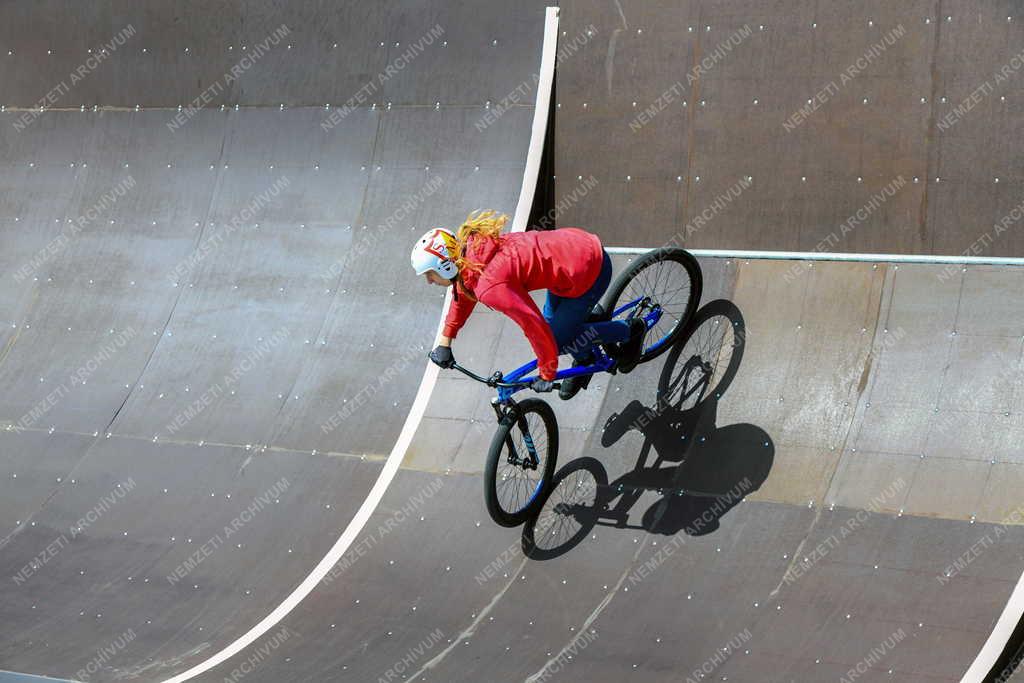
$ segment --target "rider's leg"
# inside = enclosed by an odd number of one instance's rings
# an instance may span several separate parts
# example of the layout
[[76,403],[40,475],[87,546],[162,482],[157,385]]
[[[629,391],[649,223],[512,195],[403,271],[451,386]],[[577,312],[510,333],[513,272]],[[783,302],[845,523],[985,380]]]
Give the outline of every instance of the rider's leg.
[[[592,286],[580,297],[566,298],[549,293],[544,308],[544,315],[551,327],[560,351],[573,355],[573,367],[592,364],[595,360],[594,347],[597,343],[612,344],[629,341],[631,328],[623,321],[586,322],[594,308],[599,302],[610,283],[612,272],[610,257],[605,253],[602,269]],[[589,384],[590,374],[564,379],[560,389],[560,397],[567,400]]]
[[[609,354],[618,360],[618,366],[621,372],[630,372],[636,365],[642,351],[646,326],[642,320],[634,318],[629,320],[604,321],[584,323],[583,328],[590,337],[601,341]],[[609,255],[605,252],[601,274],[587,295],[595,291],[597,300],[602,296],[610,283],[612,267]]]
[[593,344],[599,341],[610,355],[618,360],[618,366],[621,372],[630,372],[635,366],[641,354],[646,326],[641,319],[589,322],[585,322],[590,312],[603,295],[611,282],[612,268],[610,256],[605,251],[601,273],[595,282],[585,294],[577,299],[563,301],[559,303],[559,312],[555,317],[562,318],[562,307],[569,302],[579,304],[576,314],[583,314],[579,324],[580,338],[585,339],[586,343],[580,354],[574,353],[577,363],[585,362],[581,356],[588,355]]
[[631,372],[636,366],[642,354],[644,337],[647,329],[644,320],[638,317],[634,317],[629,321],[630,329],[630,335],[627,341],[615,345],[607,350],[617,361],[618,372],[626,373]]
[[[570,353],[574,358],[573,367],[590,364],[595,360],[592,351],[594,341],[593,332],[584,328],[583,323],[596,301],[590,303],[582,298],[574,299],[560,297],[549,292],[545,304],[543,313],[551,328],[556,340],[560,353]],[[590,374],[562,379],[559,391],[559,397],[566,401],[589,384]]]
[[605,253],[601,272],[591,287],[578,298],[566,298],[549,293],[544,308],[543,315],[551,327],[561,353],[570,353],[579,364],[592,359],[592,346],[599,342],[606,345],[626,341],[630,339],[630,325],[624,321],[587,322],[587,319],[606,291],[611,281],[612,269],[610,257]]

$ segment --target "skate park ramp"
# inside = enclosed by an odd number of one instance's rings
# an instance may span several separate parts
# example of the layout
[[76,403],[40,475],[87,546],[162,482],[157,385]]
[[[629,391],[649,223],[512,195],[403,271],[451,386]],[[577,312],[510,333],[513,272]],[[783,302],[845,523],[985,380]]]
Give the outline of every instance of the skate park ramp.
[[[456,375],[440,377],[401,471],[359,540],[315,593],[282,622],[288,633],[327,633],[331,643],[298,637],[259,662],[254,677],[314,679],[332,673],[362,680],[467,680],[676,681],[685,679],[798,681],[859,680],[959,681],[988,636],[1020,576],[1019,463],[1015,454],[1017,374],[1024,318],[1008,306],[990,317],[992,291],[1013,291],[1022,273],[997,269],[952,270],[916,265],[701,259],[707,283],[698,325],[685,345],[626,376],[598,377],[588,391],[567,404],[554,400],[560,428],[559,483],[537,521],[523,531],[498,529],[488,520],[481,496],[482,457],[493,430],[487,391]],[[515,327],[487,314],[470,319],[456,351],[471,368],[513,367],[530,353]],[[714,358],[715,371],[700,401],[659,398],[659,387],[674,385],[691,357]],[[365,617],[342,619],[338,604]],[[977,349],[1004,347],[997,357]],[[629,261],[616,256],[617,272]]]
[[[451,225],[479,206],[514,207],[522,180],[533,116],[532,95],[480,126],[489,106],[539,70],[545,6],[433,3],[345,6],[263,3],[121,3],[101,11],[73,2],[37,4],[6,3],[0,13],[5,108],[0,114],[0,259],[5,280],[0,292],[0,451],[3,636],[0,640],[0,669],[77,680],[165,680],[235,641],[288,596],[336,541],[379,476],[417,393],[445,298],[410,274],[408,256],[413,239],[434,225]],[[33,109],[50,90],[55,101]]]
[[678,2],[662,0],[631,2],[565,0],[560,28],[570,37],[591,32],[593,37],[560,63],[556,158],[559,179],[594,178],[596,189],[566,204],[561,225],[590,225],[612,244],[654,247],[681,230],[688,247],[695,248],[1020,257],[1024,252],[1020,97],[1024,36],[1019,2],[893,2],[870,0],[856,3],[797,1]]
[[[2,306],[10,323],[0,331],[5,430],[0,430],[4,637],[0,643],[0,669],[74,680],[339,681],[682,681],[960,681],[994,629],[1021,575],[1021,361],[1024,314],[1015,302],[1023,272],[1012,266],[787,260],[701,256],[706,290],[687,342],[626,376],[601,376],[569,404],[551,396],[561,428],[558,483],[537,520],[520,529],[499,529],[488,519],[481,496],[483,456],[494,426],[486,389],[423,365],[444,301],[407,272],[408,241],[433,224],[450,224],[477,206],[516,207],[535,116],[529,85],[516,106],[494,107],[536,73],[545,25],[542,5],[425,4],[342,8],[227,5],[216,13],[194,4],[84,22],[93,36],[76,38],[83,52],[134,26],[123,47],[79,84],[87,111],[50,111],[15,129],[24,108],[0,112],[4,168]],[[600,176],[581,167],[556,173],[557,223],[592,227],[612,246],[658,246],[690,223],[662,223],[661,195]],[[561,13],[555,164],[579,164],[562,93],[623,83],[619,60],[653,59],[658,42],[628,44],[626,32],[567,4]],[[56,39],[53,67],[27,8],[7,6],[16,68],[0,59],[25,107],[34,104],[83,58]],[[478,310],[455,342],[458,361],[479,372],[515,367],[530,356],[520,331],[489,310]],[[671,27],[683,36],[672,54],[689,60],[685,11],[707,19],[710,3],[639,5],[595,4],[603,15],[661,37]],[[348,527],[396,454],[403,464],[344,554],[288,613],[278,611]],[[763,214],[732,215],[740,199],[717,211],[702,235],[731,220],[728,238],[695,246],[762,248],[741,238],[765,223]],[[629,141],[627,130],[584,146],[610,160],[641,159],[653,148]],[[811,7],[771,5],[770,45],[788,45],[783,21],[815,21]],[[446,30],[373,92],[366,87],[437,24]],[[230,84],[222,76],[283,24],[290,30]],[[841,221],[790,206],[792,228],[834,230]],[[695,357],[715,368],[698,395],[680,398]],[[262,623],[260,637],[195,675],[188,674]],[[857,227],[887,235],[886,213],[877,210]],[[430,379],[421,418],[409,423],[423,375]],[[685,199],[691,217],[714,202],[715,193]],[[186,105],[218,81],[205,110],[191,114]],[[854,137],[848,148],[876,154],[886,143]],[[720,141],[740,125],[706,122]],[[625,249],[613,257],[617,274],[636,256]],[[652,102],[672,81],[638,93]],[[415,426],[407,448],[395,450],[408,424]],[[341,110],[363,87],[366,101]],[[679,136],[658,132],[667,150]],[[629,221],[610,208],[631,206]]]

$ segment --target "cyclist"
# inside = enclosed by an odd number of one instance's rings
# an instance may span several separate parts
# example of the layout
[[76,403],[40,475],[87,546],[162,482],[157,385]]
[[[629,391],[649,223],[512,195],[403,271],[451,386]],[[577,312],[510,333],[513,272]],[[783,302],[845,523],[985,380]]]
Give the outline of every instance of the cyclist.
[[[538,378],[531,385],[535,391],[550,391],[557,371],[559,353],[571,353],[574,367],[593,363],[593,344],[601,342],[610,356],[617,360],[619,372],[629,372],[635,367],[642,350],[645,327],[643,320],[585,322],[611,281],[612,263],[597,236],[579,228],[500,234],[509,217],[489,210],[472,212],[455,233],[438,227],[420,237],[411,254],[412,267],[431,284],[454,287],[453,301],[446,318],[440,343],[430,354],[431,360],[444,369],[454,365],[451,343],[479,301],[511,318],[524,332],[538,360]],[[591,375],[582,375],[562,380],[559,396],[566,401],[588,385]],[[542,315],[528,292],[546,288],[547,296]]]

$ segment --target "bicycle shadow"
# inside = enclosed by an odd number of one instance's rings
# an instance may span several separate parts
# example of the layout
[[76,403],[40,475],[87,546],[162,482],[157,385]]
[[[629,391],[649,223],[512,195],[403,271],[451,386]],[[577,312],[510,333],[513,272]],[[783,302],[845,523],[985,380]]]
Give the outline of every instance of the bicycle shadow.
[[[774,460],[774,445],[768,433],[753,424],[717,425],[718,404],[739,368],[745,345],[746,331],[741,312],[732,302],[720,298],[698,309],[682,338],[669,350],[660,375],[656,399],[650,407],[635,399],[607,419],[600,440],[607,449],[633,429],[645,437],[633,469],[611,482],[601,461],[587,455],[576,459],[556,471],[549,494],[538,514],[524,524],[522,543],[525,554],[536,560],[556,558],[578,545],[596,525],[643,530],[653,534],[702,536],[718,530],[720,518],[766,480]],[[643,512],[639,524],[629,524],[630,513],[637,501],[654,490],[660,497]]]

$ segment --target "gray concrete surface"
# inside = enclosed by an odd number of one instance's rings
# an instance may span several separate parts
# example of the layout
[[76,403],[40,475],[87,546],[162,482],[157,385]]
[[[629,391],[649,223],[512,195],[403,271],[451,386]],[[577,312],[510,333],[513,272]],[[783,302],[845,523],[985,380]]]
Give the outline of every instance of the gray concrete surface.
[[[532,94],[482,129],[475,125],[535,69],[542,30],[541,4],[436,3],[394,7],[121,5],[98,17],[71,2],[46,7],[79,19],[72,35],[44,26],[24,4],[3,7],[0,75],[15,105],[0,113],[0,385],[0,600],[5,607],[0,668],[82,681],[165,680],[218,652],[270,612],[322,558],[366,496],[408,413],[442,301],[407,272],[408,241],[431,224],[449,224],[479,205],[514,209],[529,135]],[[569,404],[553,399],[562,431],[559,483],[536,524],[508,531],[492,525],[483,506],[481,471],[493,423],[484,389],[442,373],[398,475],[357,541],[311,595],[251,646],[196,681],[682,681],[828,681],[956,681],[976,655],[1024,568],[1020,515],[1023,315],[1016,301],[1024,273],[1014,268],[706,260],[703,321],[686,344],[627,376],[601,377]],[[685,61],[688,22],[726,27],[763,12],[770,44],[742,58],[751,73],[800,49],[785,40],[788,23],[814,16],[809,7],[738,8],[720,23],[705,2],[665,15],[665,3],[625,4],[622,19],[649,38],[626,35],[614,6],[566,7],[563,42],[592,20],[602,39],[560,63],[559,93],[603,92],[608,77],[630,102],[648,94],[645,65],[660,64],[670,86],[677,60],[656,58],[678,32],[674,55]],[[600,159],[609,167],[583,201],[560,183],[564,221],[585,223],[613,244],[646,244],[684,225],[665,221],[664,181],[608,180],[632,159],[661,171],[683,148],[666,112],[636,135],[650,136],[643,145],[626,143],[593,113],[569,116],[561,99],[558,164]],[[750,247],[761,226],[835,227],[827,197],[858,203],[834,169],[824,169],[835,194],[776,207],[785,220],[749,208],[712,246]],[[455,344],[458,360],[478,370],[514,367],[530,353],[517,327],[481,309]],[[101,105],[94,111],[52,111],[14,123],[96,47],[129,23],[139,30],[62,100]],[[675,406],[644,426],[636,420],[697,350],[719,361],[706,400]],[[226,48],[260,40],[282,23],[292,32],[200,111],[175,127],[176,106],[201,95],[238,61]],[[335,125],[320,126],[350,98],[436,23],[445,35]],[[856,134],[852,123],[836,164],[861,151],[863,168],[911,169],[902,149]],[[720,152],[748,119],[735,113],[701,134]],[[861,46],[855,34],[804,78],[810,84]],[[746,95],[751,78],[734,65],[717,88],[721,97]],[[836,39],[841,15],[822,11],[820,30]],[[895,220],[888,206],[867,228],[882,236]],[[988,223],[980,201],[965,204],[961,214]],[[755,176],[779,183],[794,174],[766,168]],[[879,28],[904,17],[878,6]],[[975,180],[992,163],[963,165]],[[390,367],[401,378],[381,383],[377,376]],[[909,58],[895,80],[916,72]]]
[[[562,31],[578,46],[560,62],[556,162],[559,193],[567,193],[578,176],[595,178],[601,188],[566,206],[565,225],[589,225],[615,245],[655,247],[684,230],[689,248],[747,249],[922,254],[1024,255],[1021,115],[1019,110],[1024,20],[1017,2],[810,2],[636,0],[629,2],[569,0],[562,2]],[[754,180],[746,189],[735,185],[748,176]]]
[[[0,292],[0,545],[0,599],[6,607],[0,658],[3,669],[68,678],[160,680],[195,663],[249,629],[305,577],[361,504],[398,435],[422,375],[443,299],[408,273],[409,244],[426,228],[454,223],[477,206],[514,207],[529,140],[532,95],[487,126],[475,126],[500,97],[538,68],[544,7],[473,6],[474,27],[464,17],[469,7],[444,3],[340,9],[305,2],[291,7],[139,3],[113,5],[103,12],[69,2],[43,6],[8,4],[1,11],[5,111],[0,114],[0,266],[6,281]],[[138,30],[53,106],[75,103],[74,111],[26,112],[17,108],[43,96],[123,24]],[[293,33],[229,83],[224,76],[239,59],[239,42],[251,45],[281,22]],[[176,111],[217,82],[224,92],[201,111]],[[374,97],[352,110],[339,109],[365,85]],[[63,12],[68,22],[42,29],[42,16]],[[385,70],[417,44],[404,69]],[[425,80],[424,73],[473,75]],[[101,104],[97,110],[78,111],[78,101]],[[422,41],[437,24],[444,32]]]
[[[689,345],[625,377],[603,378],[571,403],[554,402],[561,426],[563,477],[532,535],[496,529],[487,519],[479,480],[491,427],[483,391],[461,379],[441,377],[401,473],[358,544],[336,568],[336,576],[283,623],[303,636],[282,645],[250,675],[263,680],[300,679],[402,680],[679,681],[699,670],[716,681],[828,681],[856,673],[857,680],[957,681],[980,649],[1024,567],[1018,488],[1024,471],[1011,445],[1018,428],[984,426],[1021,410],[1019,389],[1003,380],[1020,372],[1020,313],[977,321],[975,312],[991,304],[991,287],[1024,278],[1020,271],[895,265],[704,260],[706,302],[725,299],[735,308],[715,304]],[[656,427],[638,429],[637,407],[655,407],[661,374],[684,363],[689,349],[713,347],[719,338],[721,369],[714,384],[718,397],[667,415]],[[486,314],[472,318],[458,343],[456,355],[479,369],[513,367],[529,353],[515,327]],[[599,512],[555,515],[557,502],[607,507]],[[1003,344],[1013,347],[1004,366],[983,349]],[[718,334],[726,320],[740,320],[742,333]],[[1003,387],[1011,394],[967,390],[965,376],[977,387]],[[728,498],[733,490],[746,495],[742,504]],[[688,488],[721,496],[686,495]]]

